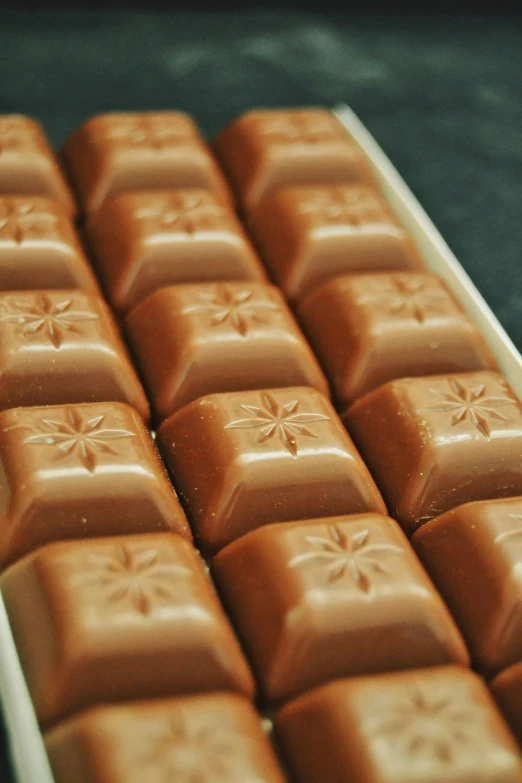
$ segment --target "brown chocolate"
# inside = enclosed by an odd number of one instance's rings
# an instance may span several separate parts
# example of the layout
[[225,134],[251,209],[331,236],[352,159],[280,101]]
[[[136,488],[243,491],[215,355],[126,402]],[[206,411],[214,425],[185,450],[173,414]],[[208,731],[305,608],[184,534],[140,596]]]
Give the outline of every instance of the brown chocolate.
[[[60,203],[47,197],[35,196],[0,196],[0,290],[80,288],[93,292],[99,290],[95,277],[88,263],[68,214]],[[1,126],[0,122],[0,170],[1,166]]]
[[126,331],[136,357],[158,418],[162,420],[184,405],[205,394],[301,385],[310,385],[328,394],[328,384],[279,290],[269,284],[237,283],[187,285],[164,288],[154,293],[132,311],[126,319]]
[[376,486],[327,398],[311,388],[293,387],[284,389],[209,395],[193,402],[167,419],[158,430],[158,443],[176,483],[190,520],[205,551],[214,552],[250,530],[268,523],[370,511],[385,513],[385,508]]
[[14,409],[0,413],[0,466],[2,477],[0,484],[0,564],[4,565],[45,543],[55,540],[168,530],[191,537],[187,523],[152,440],[139,414],[127,405],[120,403],[85,404]]
[[228,189],[218,167],[192,119],[182,112],[143,112],[139,113],[110,113],[97,116],[87,121],[70,136],[63,148],[63,154],[84,211],[89,214],[95,212],[107,197],[132,190],[153,190],[171,188],[206,188],[224,198],[229,199]]
[[92,704],[204,691],[236,690],[252,697],[254,686],[253,679],[196,550],[179,535],[164,533],[49,544],[8,569],[0,580],[0,585],[24,674],[40,723],[48,725]]
[[489,675],[522,660],[522,498],[507,499],[469,503],[452,510],[421,527],[412,539],[413,545],[451,610],[468,643],[474,663],[479,669]]
[[134,406],[146,420],[150,416],[149,406],[142,387],[131,364],[111,313],[100,296],[70,291],[23,291],[0,295],[0,410],[14,407],[86,402],[121,401]]
[[223,549],[213,560],[213,572],[223,597],[257,672],[265,697],[269,703],[280,703],[331,679],[456,662],[466,665],[469,661],[465,646],[450,615],[396,522],[384,516],[365,514],[358,516],[336,517],[305,523],[273,524],[251,532]]
[[60,202],[68,215],[74,216],[76,212],[76,204],[42,128],[34,119],[20,115],[0,115],[0,195],[49,196]]
[[338,681],[315,690],[283,708],[275,725],[296,783],[383,783],[522,783],[522,756],[484,684],[475,674],[457,667],[449,666],[425,670]]
[[403,377],[497,368],[496,363],[483,337],[455,300],[443,281],[435,275],[414,272],[340,276],[333,279],[316,291],[301,304],[298,313],[306,333],[332,384],[335,396],[342,408],[387,381]]
[[140,702],[124,705],[115,705],[93,708],[64,723],[46,734],[46,744],[56,783],[286,783],[268,739],[263,732],[260,718],[246,699],[233,694],[211,694]]
[[513,496],[522,494],[522,471],[520,465],[520,455],[522,447],[522,405],[504,379],[495,372],[475,372],[404,379],[390,382],[366,395],[352,405],[345,417],[348,429],[382,492],[391,513],[410,534],[426,521],[465,502]]
[[175,283],[226,280],[265,280],[266,276],[238,220],[233,212],[208,191],[192,190],[124,194],[106,202],[88,226],[88,233],[101,276],[113,307],[119,311],[126,311],[156,289]]
[[512,666],[501,673],[492,681],[491,686],[492,693],[521,745],[522,745],[522,662]]
[[311,109],[263,110],[249,111],[234,121],[217,136],[214,143],[216,153],[235,191],[237,200],[248,211],[255,207],[266,193],[285,186],[335,183],[371,182],[373,178],[365,156],[335,116],[328,109]]
[[291,300],[299,300],[331,278],[346,273],[369,272],[420,268],[421,263],[413,244],[406,232],[399,224],[385,201],[376,189],[365,185],[286,188],[270,194],[264,198],[250,216],[250,227],[262,257],[276,281]]

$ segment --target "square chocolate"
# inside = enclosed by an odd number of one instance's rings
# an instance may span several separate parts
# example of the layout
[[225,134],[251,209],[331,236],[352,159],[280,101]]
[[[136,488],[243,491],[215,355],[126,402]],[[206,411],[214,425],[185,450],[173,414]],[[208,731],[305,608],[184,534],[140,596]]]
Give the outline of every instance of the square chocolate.
[[498,671],[522,660],[522,498],[515,498],[469,503],[452,510],[421,527],[413,536],[412,543],[449,607],[467,641],[474,664],[483,672],[490,676]]
[[196,550],[182,537],[168,533],[95,539],[79,542],[58,542],[41,548],[7,570],[0,580],[0,585],[24,673],[39,721],[46,726],[92,704],[204,691],[236,690],[252,697],[254,687],[253,679]]
[[386,202],[376,189],[365,185],[322,186],[285,188],[266,196],[251,214],[249,224],[261,255],[275,280],[291,300],[300,300],[332,277],[347,273],[369,272],[420,268],[421,262],[412,241],[394,216]]
[[296,783],[356,783],[478,783],[522,783],[522,755],[484,684],[477,675],[457,667],[447,667],[338,681],[316,689],[283,708],[275,725]]
[[305,385],[314,387],[328,394],[328,384],[281,293],[273,286],[260,283],[233,283],[184,285],[160,289],[143,301],[128,315],[125,323],[127,335],[134,352],[157,416],[161,420],[195,399],[210,393]]
[[107,197],[134,190],[153,190],[171,188],[205,188],[228,200],[228,189],[218,167],[192,119],[183,112],[112,113],[99,115],[88,120],[67,139],[62,152],[83,208],[87,215],[95,212]]
[[340,406],[345,407],[359,397],[390,380],[406,377],[487,369],[496,369],[496,363],[483,337],[456,301],[442,280],[434,275],[416,272],[340,276],[332,279],[313,293],[300,304],[298,314],[304,329],[333,386],[335,396]]
[[522,747],[522,662],[512,666],[495,677],[491,684],[491,690],[504,715],[520,744]]
[[236,215],[210,192],[198,189],[172,191],[128,193],[108,200],[88,224],[88,233],[101,276],[113,307],[119,311],[126,311],[156,289],[169,284],[234,279],[266,280],[266,275]]
[[461,637],[449,613],[396,522],[384,516],[364,514],[359,516],[336,517],[305,523],[272,524],[249,533],[223,549],[213,560],[212,568],[221,593],[256,670],[266,700],[271,704],[281,703],[331,679],[450,663],[469,664],[469,659]]
[[138,413],[128,405],[120,403],[95,403],[64,406],[49,406],[13,409],[0,413],[0,564],[4,565],[48,542],[63,539],[171,530],[190,537],[188,525],[151,437]]
[[168,418],[158,430],[158,442],[203,549],[211,554],[255,527],[279,521],[289,521],[369,511],[385,513],[383,501],[369,473],[327,398],[319,392],[307,387],[293,387],[284,389],[216,394],[198,399]]
[[391,513],[409,534],[426,521],[465,502],[513,496],[522,494],[522,473],[520,462],[522,447],[522,405],[502,376],[494,372],[483,371],[458,374],[430,376],[392,381],[369,393],[353,404],[345,416],[347,426],[382,492]]

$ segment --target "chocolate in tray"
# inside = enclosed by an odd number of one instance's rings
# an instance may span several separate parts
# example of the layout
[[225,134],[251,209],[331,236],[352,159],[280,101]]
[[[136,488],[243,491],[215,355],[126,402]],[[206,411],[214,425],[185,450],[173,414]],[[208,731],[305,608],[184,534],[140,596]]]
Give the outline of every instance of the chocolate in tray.
[[322,109],[252,111],[233,121],[208,144],[191,118],[179,112],[104,115],[86,121],[55,155],[37,123],[21,116],[0,117],[0,567],[0,587],[16,648],[56,783],[522,783],[522,405],[485,339],[448,284],[424,266],[422,253],[382,193],[367,156],[333,113]]

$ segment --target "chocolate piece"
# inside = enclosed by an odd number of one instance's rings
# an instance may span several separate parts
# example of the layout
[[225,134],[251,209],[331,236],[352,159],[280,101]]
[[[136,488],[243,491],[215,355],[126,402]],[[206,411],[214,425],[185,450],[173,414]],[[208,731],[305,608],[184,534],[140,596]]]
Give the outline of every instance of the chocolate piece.
[[383,494],[392,516],[399,520],[407,532],[411,533],[426,521],[465,502],[511,496],[522,494],[522,473],[520,462],[522,443],[522,405],[504,379],[494,371],[443,375],[392,381],[366,395],[351,406],[345,418],[349,430]]
[[278,288],[258,283],[215,283],[164,288],[151,295],[128,315],[126,329],[158,417],[163,419],[184,405],[204,394],[309,384],[328,394],[328,385],[311,350],[305,341]]
[[[0,197],[0,290],[80,288],[91,291],[99,290],[94,274],[90,268],[72,224],[61,204],[49,198],[36,196],[18,196],[14,197]],[[0,146],[0,172],[1,168],[1,150]]]
[[158,441],[203,548],[207,551],[214,552],[250,530],[271,522],[296,520],[368,511],[385,513],[384,505],[375,484],[327,398],[311,388],[293,387],[268,391],[216,394],[198,399],[170,417],[159,428]]
[[126,191],[171,188],[205,188],[228,200],[229,194],[225,181],[191,117],[180,112],[113,113],[100,115],[87,121],[70,136],[63,148],[63,154],[84,210],[88,213],[95,212],[106,198]]
[[180,536],[166,533],[54,543],[42,548],[8,569],[0,580],[0,584],[18,652],[38,718],[43,725],[53,723],[78,710],[97,703],[202,691],[236,690],[252,696],[254,688],[253,679],[196,550]]
[[250,219],[250,227],[262,257],[276,281],[291,300],[299,300],[332,277],[346,273],[417,268],[422,266],[413,245],[405,230],[400,226],[381,195],[370,186],[344,186],[287,188],[267,195],[253,212]]
[[522,758],[514,740],[483,683],[474,673],[449,665],[433,669],[340,681],[319,688],[283,708],[276,725],[296,783],[420,783],[522,783]]
[[522,659],[522,497],[506,500],[484,501],[466,504],[448,512],[422,527],[413,537],[412,543],[451,610],[468,643],[474,664],[481,670],[490,675]]
[[428,578],[397,523],[387,517],[365,514],[359,516],[337,517],[304,523],[275,524],[253,531],[225,548],[213,560],[213,571],[222,594],[256,669],[265,697],[269,703],[280,703],[330,679],[455,662],[469,664],[466,649],[449,613]]
[[178,783],[284,783],[284,778],[269,742],[262,731],[260,719],[248,701],[236,695],[214,694],[133,703],[128,705],[93,708],[46,733],[46,743],[56,783]]
[[382,274],[338,276],[327,283],[305,300],[299,308],[299,317],[319,359],[331,380],[336,398],[343,407],[387,381],[402,377],[496,368],[496,363],[483,337],[454,299],[442,280],[434,275],[420,273]]
[[504,715],[511,727],[520,744],[522,745],[522,663],[518,663],[498,675],[491,683],[491,690]]
[[256,206],[264,194],[275,189],[286,186],[324,183],[373,181],[372,175],[365,156],[338,120],[330,111],[323,109],[290,109],[286,110],[258,110],[250,111],[238,118],[219,134],[214,143],[216,153],[235,191],[237,199],[248,211]]
[[146,420],[150,416],[149,406],[142,387],[130,362],[111,313],[101,298],[78,291],[35,291],[0,294],[0,410],[13,407],[85,402],[121,401],[133,405]]
[[14,409],[0,413],[0,467],[2,475],[0,497],[0,563],[5,564],[48,542],[61,539],[169,530],[191,537],[187,523],[152,440],[139,415],[127,405],[120,403],[95,403],[61,407],[57,406]]
[[76,212],[76,205],[43,130],[41,126],[31,118],[20,115],[0,115],[0,195],[12,195],[49,196],[60,202],[68,215],[74,216]]
[[266,276],[238,220],[230,208],[226,207],[209,192],[201,190],[182,190],[159,193],[146,192],[121,195],[106,202],[88,226],[88,232],[101,275],[113,307],[124,312],[156,289],[174,283],[235,279],[265,280]]

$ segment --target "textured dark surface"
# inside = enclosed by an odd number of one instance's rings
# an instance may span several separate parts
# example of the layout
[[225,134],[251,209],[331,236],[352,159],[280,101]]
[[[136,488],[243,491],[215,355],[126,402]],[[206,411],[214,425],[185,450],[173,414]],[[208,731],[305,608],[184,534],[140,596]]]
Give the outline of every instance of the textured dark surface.
[[[42,121],[56,144],[89,115],[107,110],[180,108],[193,114],[209,136],[247,107],[350,103],[378,140],[412,188],[520,349],[522,344],[522,19],[503,17],[356,16],[312,13],[192,13],[11,11],[0,14],[0,112],[28,112]],[[7,768],[0,769],[0,781],[9,782]]]

